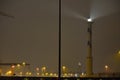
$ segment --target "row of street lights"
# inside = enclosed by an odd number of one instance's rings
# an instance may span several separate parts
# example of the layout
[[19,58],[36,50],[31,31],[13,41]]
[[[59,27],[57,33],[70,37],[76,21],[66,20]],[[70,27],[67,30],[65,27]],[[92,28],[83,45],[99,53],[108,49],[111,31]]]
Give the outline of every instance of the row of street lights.
[[[24,62],[20,63],[16,64],[18,63],[13,63],[9,68],[8,65],[5,65],[2,69],[1,67],[2,71],[1,69],[1,75],[10,76],[14,76],[12,75],[17,76],[15,75],[19,76],[26,75],[31,75],[31,73],[29,69],[30,68],[29,64],[27,64]],[[6,72],[6,70],[7,70],[7,71]]]
[[[49,72],[48,73],[47,68],[48,67],[44,66],[41,68],[37,67],[36,70],[35,75],[38,76],[49,77],[53,76],[51,77],[58,77],[58,74],[56,73]],[[83,73],[74,73],[76,72],[72,73],[70,72],[68,67],[64,66],[62,66],[61,69],[61,76],[64,77],[71,77],[76,76],[76,77],[80,75],[81,74]],[[79,61],[78,66],[80,67],[79,71],[81,68],[81,63]]]

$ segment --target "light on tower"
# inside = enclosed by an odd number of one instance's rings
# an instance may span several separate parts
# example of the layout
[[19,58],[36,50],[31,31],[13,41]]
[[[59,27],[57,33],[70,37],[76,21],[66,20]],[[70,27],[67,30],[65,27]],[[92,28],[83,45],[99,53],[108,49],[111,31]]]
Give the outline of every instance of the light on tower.
[[88,18],[87,20],[88,22],[92,22],[94,21],[90,18]]

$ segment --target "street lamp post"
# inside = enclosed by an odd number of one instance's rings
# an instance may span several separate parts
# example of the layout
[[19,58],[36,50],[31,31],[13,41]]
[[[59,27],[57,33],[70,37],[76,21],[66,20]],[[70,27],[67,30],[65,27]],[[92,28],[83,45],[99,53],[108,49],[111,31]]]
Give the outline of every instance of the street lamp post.
[[66,72],[66,66],[62,66],[62,73],[65,74]]
[[25,74],[26,72],[26,62],[22,62],[22,67],[23,65],[22,69],[23,67],[22,71],[23,69],[23,75],[27,75]]
[[12,65],[11,67],[12,75],[15,75],[15,65]]
[[93,20],[89,18],[88,20],[87,18],[88,26],[88,51],[86,65],[86,72],[87,76],[91,76],[93,73],[93,69],[92,64],[93,66],[92,55],[92,28]]
[[104,69],[105,67],[105,72],[108,73],[109,71],[109,67],[110,66],[106,65],[105,65]]
[[78,73],[80,76],[81,72],[81,67],[82,65],[79,61],[78,64]]

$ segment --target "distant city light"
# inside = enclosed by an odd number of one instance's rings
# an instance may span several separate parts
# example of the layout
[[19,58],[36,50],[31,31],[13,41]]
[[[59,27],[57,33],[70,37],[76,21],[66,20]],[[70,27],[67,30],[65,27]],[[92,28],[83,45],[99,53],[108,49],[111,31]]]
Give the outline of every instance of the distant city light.
[[78,65],[79,66],[83,65],[79,62]]
[[50,76],[53,76],[53,73],[50,73]]
[[75,77],[78,77],[78,75],[79,74],[75,73]]
[[46,76],[48,76],[48,73],[45,73]]
[[39,74],[41,73],[37,73],[37,76],[41,75]]
[[105,69],[109,68],[107,67],[109,66],[105,65]]
[[24,73],[22,72],[18,73],[21,75]]
[[62,69],[66,69],[66,66],[62,66]]
[[29,75],[32,75],[31,71],[30,73],[29,71]]
[[81,75],[84,75],[83,71]]
[[6,75],[11,75],[12,73],[11,69],[10,71],[6,72]]
[[25,62],[22,63],[24,67],[26,64]]
[[11,68],[15,68],[15,65],[12,65]]
[[36,71],[39,71],[39,68],[37,66]]
[[117,53],[120,54],[120,51]]
[[41,69],[42,73],[45,73],[46,71],[46,67],[44,65]]
[[107,65],[105,65],[105,71],[108,72],[109,66]]
[[18,69],[21,65],[19,64],[17,64]]

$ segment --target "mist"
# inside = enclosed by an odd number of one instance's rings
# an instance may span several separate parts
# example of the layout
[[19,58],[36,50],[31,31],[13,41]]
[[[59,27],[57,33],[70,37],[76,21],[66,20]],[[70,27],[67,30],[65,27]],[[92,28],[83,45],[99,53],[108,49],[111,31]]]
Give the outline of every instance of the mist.
[[95,19],[100,18],[106,16],[110,16],[108,15],[114,14],[120,12],[119,3],[120,5],[120,0],[91,0],[90,10],[88,11],[90,11],[88,15],[88,16],[84,16],[80,14],[80,13],[73,10],[67,6],[64,6],[64,8],[62,8],[62,14],[64,14],[66,16],[71,17],[82,20],[86,20],[87,18],[88,17],[90,16],[90,18]]
[[100,17],[108,16],[112,14],[114,14],[118,12],[120,12],[120,6],[119,8],[120,0],[92,0],[91,4],[90,17],[93,19],[102,18]]

